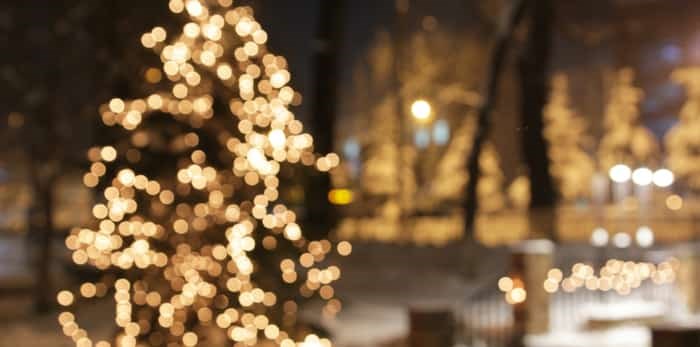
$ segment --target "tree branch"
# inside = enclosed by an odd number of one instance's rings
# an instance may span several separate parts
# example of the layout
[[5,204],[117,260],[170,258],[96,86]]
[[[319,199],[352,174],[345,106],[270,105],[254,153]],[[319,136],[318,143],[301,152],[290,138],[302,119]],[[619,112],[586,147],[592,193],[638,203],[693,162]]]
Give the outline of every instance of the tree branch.
[[515,0],[510,9],[504,16],[496,38],[496,44],[494,48],[488,74],[488,81],[486,87],[486,91],[477,115],[477,126],[471,153],[467,162],[467,168],[469,179],[466,189],[464,201],[465,223],[465,232],[468,237],[473,237],[476,212],[478,208],[477,194],[477,186],[480,174],[479,165],[479,159],[482,148],[490,129],[490,117],[497,99],[501,76],[514,31],[524,15],[527,0]]

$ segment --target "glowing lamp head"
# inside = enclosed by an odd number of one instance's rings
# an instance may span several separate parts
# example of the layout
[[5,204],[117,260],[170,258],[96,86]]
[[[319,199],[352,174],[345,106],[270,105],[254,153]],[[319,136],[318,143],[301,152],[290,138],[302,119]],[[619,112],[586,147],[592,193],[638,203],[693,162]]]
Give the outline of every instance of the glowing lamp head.
[[618,164],[609,169],[609,175],[612,180],[617,183],[623,183],[629,181],[632,176],[632,172],[630,168],[623,164]]
[[609,235],[608,231],[603,228],[598,227],[600,228],[597,228],[592,232],[590,241],[593,246],[598,247],[604,247],[608,244],[609,240]]
[[413,117],[418,120],[424,121],[429,119],[431,115],[432,109],[431,105],[425,100],[420,99],[413,102],[411,106],[411,112]]
[[640,226],[636,232],[635,238],[637,243],[640,247],[645,248],[651,247],[654,243],[654,233],[649,227],[645,226]]
[[653,179],[653,172],[649,169],[645,167],[635,169],[632,173],[632,181],[636,184],[642,186],[646,186],[652,183]]
[[200,16],[203,12],[203,8],[201,3],[197,0],[191,0],[186,2],[186,8],[188,12],[191,16],[196,17]]
[[287,139],[285,134],[283,130],[279,129],[274,129],[273,131],[272,129],[268,135],[268,138],[271,145],[274,149],[282,149],[285,147]]
[[613,244],[618,248],[626,248],[630,246],[632,241],[630,235],[621,231],[613,236]]
[[652,178],[653,182],[656,186],[664,188],[672,185],[674,181],[674,174],[670,170],[666,169],[659,169],[654,172]]

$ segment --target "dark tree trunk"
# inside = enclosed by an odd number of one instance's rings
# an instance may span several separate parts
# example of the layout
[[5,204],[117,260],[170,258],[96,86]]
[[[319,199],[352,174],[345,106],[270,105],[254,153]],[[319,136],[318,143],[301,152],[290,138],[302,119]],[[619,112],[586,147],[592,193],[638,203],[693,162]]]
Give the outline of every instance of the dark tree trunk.
[[404,174],[406,159],[404,153],[404,149],[405,139],[407,135],[407,115],[405,111],[406,104],[404,99],[402,75],[403,69],[403,53],[405,49],[405,43],[407,39],[407,14],[410,7],[410,0],[397,0],[395,4],[396,9],[392,30],[392,57],[393,55],[392,78],[391,83],[395,93],[394,103],[397,125],[396,140],[397,153],[395,165],[397,186],[396,196],[399,208],[399,218],[398,222],[399,234],[399,240],[405,240],[409,238],[407,234],[406,221],[408,214],[404,197],[406,182]]
[[477,193],[477,186],[480,175],[479,164],[479,159],[483,145],[489,132],[491,123],[491,114],[495,106],[500,82],[500,78],[503,70],[515,29],[522,18],[525,10],[527,0],[515,0],[504,18],[497,34],[496,43],[492,53],[491,63],[487,77],[486,89],[477,116],[477,126],[474,137],[472,149],[467,162],[467,170],[469,179],[466,189],[464,201],[465,227],[466,239],[472,239],[474,234],[474,223],[478,208]]
[[543,110],[547,102],[549,91],[548,85],[549,79],[548,71],[550,58],[553,10],[552,0],[528,0],[529,5],[530,23],[526,45],[518,60],[518,68],[521,97],[521,141],[525,161],[529,169],[531,198],[530,207],[531,227],[533,236],[542,236],[551,237],[553,226],[553,211],[556,195],[549,169],[548,145],[543,136]]
[[29,216],[29,221],[28,226],[30,229],[28,233],[34,246],[29,248],[32,252],[31,260],[34,267],[34,308],[37,313],[44,313],[49,311],[52,305],[52,297],[53,285],[50,270],[52,261],[51,243],[53,235],[55,234],[55,227],[53,221],[53,205],[54,201],[53,186],[53,179],[46,179],[42,174],[41,164],[31,163],[31,170],[34,200],[32,212]]
[[[344,0],[320,1],[319,20],[316,40],[318,45],[315,57],[316,81],[314,93],[315,97],[311,115],[315,151],[323,155],[333,151],[334,147],[333,141],[335,125],[337,101],[337,85],[339,77],[339,51],[341,46]],[[316,173],[310,178],[306,191],[306,203],[307,223],[311,228],[310,232],[312,237],[318,237],[327,234],[336,223],[336,214],[334,208],[330,205],[327,196],[331,188],[330,175],[322,173]]]

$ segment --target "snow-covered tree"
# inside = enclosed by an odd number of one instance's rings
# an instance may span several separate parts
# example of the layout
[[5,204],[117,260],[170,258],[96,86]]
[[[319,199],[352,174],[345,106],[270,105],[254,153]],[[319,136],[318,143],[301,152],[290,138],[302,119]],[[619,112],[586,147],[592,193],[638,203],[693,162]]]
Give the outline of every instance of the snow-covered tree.
[[587,122],[571,108],[567,75],[558,74],[553,77],[549,102],[544,110],[545,125],[544,136],[549,142],[549,157],[551,161],[550,171],[556,181],[558,190],[565,202],[587,197],[590,188],[592,176],[595,170],[595,163],[585,149],[591,144],[591,140],[587,133]]
[[[126,99],[115,97],[101,108],[101,119],[115,133],[87,153],[92,164],[83,179],[86,186],[99,190],[101,199],[92,209],[93,222],[72,232],[66,240],[74,262],[109,274],[100,280],[84,282],[77,290],[59,292],[58,303],[67,307],[80,300],[110,295],[115,299],[117,332],[115,341],[94,341],[69,310],[58,316],[64,332],[79,346],[188,346],[203,345],[289,346],[306,345],[330,346],[329,340],[301,331],[295,321],[298,299],[317,295],[327,302],[323,311],[332,314],[341,308],[331,285],[340,275],[339,268],[322,262],[335,249],[328,240],[307,240],[293,211],[280,202],[285,184],[278,173],[296,162],[327,171],[338,165],[338,155],[314,155],[312,136],[303,132],[303,124],[295,118],[291,107],[299,101],[299,95],[289,86],[290,76],[286,59],[267,51],[267,33],[255,19],[251,7],[231,7],[231,1],[170,0],[169,10],[182,15],[184,25],[174,32],[158,26],[141,36],[142,45],[156,52],[160,68],[146,69],[145,97]],[[337,251],[347,255],[348,244]]]
[[680,182],[696,192],[700,191],[700,68],[696,67],[677,69],[671,76],[674,81],[683,85],[686,90],[687,100],[680,110],[679,121],[667,134],[665,138],[668,165]]
[[642,125],[640,118],[639,104],[643,97],[643,91],[633,85],[634,77],[634,71],[630,68],[623,68],[616,73],[614,84],[609,96],[609,100],[605,110],[604,125],[604,134],[598,149],[598,156],[600,163],[600,169],[606,171],[614,165],[622,163],[633,167],[654,165],[658,161],[659,149],[657,141],[651,132]]

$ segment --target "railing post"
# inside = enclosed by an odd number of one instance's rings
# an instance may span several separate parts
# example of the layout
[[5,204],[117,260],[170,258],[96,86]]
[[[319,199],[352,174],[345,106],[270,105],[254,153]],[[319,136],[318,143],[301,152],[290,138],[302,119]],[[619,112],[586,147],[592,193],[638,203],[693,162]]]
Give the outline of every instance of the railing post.
[[524,301],[514,304],[513,311],[514,316],[513,327],[513,341],[510,346],[523,346],[524,336],[532,334],[543,334],[549,331],[550,296],[544,289],[543,285],[548,271],[551,267],[553,262],[554,245],[550,240],[530,240],[524,241],[512,247],[511,252],[511,276],[516,281],[521,283],[526,292],[526,297]]
[[679,276],[679,284],[681,291],[685,297],[689,312],[696,314],[700,313],[700,243],[696,243],[684,246],[680,252],[680,258],[681,264]]

